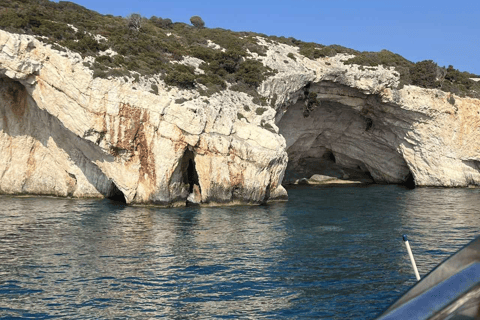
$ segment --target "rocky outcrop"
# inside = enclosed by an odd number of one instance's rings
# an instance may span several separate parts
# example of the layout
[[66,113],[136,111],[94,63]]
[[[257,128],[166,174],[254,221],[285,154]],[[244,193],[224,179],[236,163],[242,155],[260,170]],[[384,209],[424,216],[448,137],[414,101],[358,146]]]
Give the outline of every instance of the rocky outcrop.
[[[307,178],[316,173],[343,179],[368,182],[369,178],[378,183],[404,183],[422,186],[436,186],[457,187],[480,184],[480,147],[479,142],[480,100],[459,97],[439,90],[425,89],[413,86],[398,87],[399,76],[394,70],[382,67],[363,67],[341,63],[349,56],[343,55],[313,61],[297,55],[295,61],[287,58],[288,53],[294,52],[291,47],[279,44],[269,48],[277,55],[268,55],[264,62],[281,71],[262,85],[263,95],[277,96],[276,105],[277,113],[276,120],[281,134],[285,137],[289,159],[285,182],[292,182],[302,176]],[[288,64],[278,62],[288,60]]]
[[[189,197],[203,204],[259,203],[287,197],[281,183],[287,160],[285,141],[282,136],[238,119],[236,108],[249,106],[255,111],[255,106],[246,94],[233,94],[226,92],[207,100],[195,92],[181,92],[176,89],[160,88],[158,95],[148,92],[138,83],[121,79],[93,79],[92,72],[83,66],[83,59],[76,54],[55,51],[29,36],[10,34],[0,30],[0,194],[35,194],[80,197],[109,197],[131,203],[150,203],[164,205],[184,205]],[[263,121],[273,123],[274,111],[263,116]]]
[[261,203],[288,197],[281,181],[290,182],[319,173],[322,181],[340,180],[387,183],[411,183],[424,186],[463,186],[480,184],[480,153],[479,142],[480,101],[456,96],[440,91],[408,86],[398,89],[399,75],[391,68],[344,65],[345,55],[310,60],[298,54],[298,48],[258,38],[258,43],[268,47],[267,56],[250,55],[278,72],[260,85],[259,92],[270,106],[257,106],[250,95],[228,89],[207,98],[195,90],[181,90],[160,85],[157,93],[151,92],[148,80],[93,78],[93,72],[84,66],[84,59],[78,54],[57,51],[31,37],[0,32],[0,194],[35,194],[78,197],[107,197],[131,203],[148,203],[171,206],[190,202],[205,205],[220,204]]

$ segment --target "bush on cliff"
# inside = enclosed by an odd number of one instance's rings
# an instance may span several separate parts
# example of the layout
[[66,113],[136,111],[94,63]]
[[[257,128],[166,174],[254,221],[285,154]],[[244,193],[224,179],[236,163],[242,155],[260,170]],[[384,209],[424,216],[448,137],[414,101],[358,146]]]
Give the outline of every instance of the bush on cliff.
[[399,55],[394,53],[387,50],[382,50],[379,52],[362,52],[358,54],[354,57],[345,61],[344,64],[357,64],[363,66],[377,66],[381,65],[386,66],[393,66],[398,73],[399,71],[401,85],[407,84],[411,84],[410,69],[414,64],[408,60]]
[[307,43],[299,41],[295,41],[299,47],[300,48],[299,53],[311,59],[316,59],[326,57],[332,57],[340,53],[354,54],[358,54],[358,51],[344,47],[339,45],[335,45],[325,46],[310,42],[311,43]]
[[190,19],[191,24],[197,28],[202,28],[206,25],[205,24],[202,18],[198,16],[192,16]]
[[173,23],[171,19],[164,19],[160,17],[154,15],[149,19],[152,24],[159,28],[164,29],[168,29],[172,27]]
[[[465,96],[480,97],[480,83],[469,79],[479,77],[466,72],[461,72],[453,68],[437,68],[434,81],[431,63],[413,63],[397,54],[384,50],[377,52],[362,52],[336,45],[326,46],[310,42],[305,42],[292,38],[272,36],[250,32],[238,32],[217,28],[213,29],[205,28],[200,17],[191,21],[194,26],[179,22],[173,23],[170,19],[153,16],[149,19],[133,14],[126,18],[100,14],[68,1],[55,2],[47,0],[2,0],[0,4],[0,28],[10,32],[33,35],[39,40],[52,45],[52,48],[63,51],[67,48],[84,56],[91,56],[95,58],[96,63],[87,65],[94,70],[94,76],[108,77],[112,76],[116,77],[161,74],[169,84],[185,88],[192,88],[201,85],[207,87],[206,94],[212,94],[227,87],[226,82],[233,84],[233,88],[240,88],[251,93],[265,78],[274,72],[259,62],[251,58],[250,54],[266,55],[267,48],[259,43],[257,37],[261,37],[268,42],[273,41],[299,47],[299,53],[311,59],[335,56],[338,52],[356,55],[344,63],[365,66],[393,66],[400,74],[400,84],[414,84],[429,88],[435,87],[445,91]],[[180,61],[187,55],[201,59],[206,62],[200,67],[205,71],[205,75],[195,74],[192,70],[176,66],[172,62]],[[109,47],[119,54],[112,57],[105,57],[100,54]],[[211,48],[212,42],[226,50],[225,52]],[[290,58],[295,60],[293,53]]]
[[179,64],[175,64],[172,68],[172,70],[166,74],[164,80],[167,85],[171,85],[176,86],[187,89],[195,88],[195,76],[192,68],[184,65]]
[[415,85],[426,88],[435,88],[437,79],[437,71],[438,65],[431,60],[426,60],[417,63],[410,68],[410,76],[412,80],[412,84]]
[[[137,14],[132,14],[125,18],[108,15],[102,15],[70,2],[51,2],[47,0],[25,1],[5,0],[0,3],[0,28],[12,32],[38,36],[39,40],[51,44],[53,48],[64,51],[64,47],[86,56],[95,56],[95,64],[85,64],[93,69],[95,77],[121,76],[138,74],[145,75],[162,74],[167,84],[187,88],[192,88],[199,84],[206,86],[208,95],[226,88],[226,81],[256,87],[272,71],[249,57],[248,52],[265,55],[266,47],[258,44],[255,33],[247,32],[240,33],[222,29],[206,29],[200,17],[192,17],[192,23],[197,27],[192,27],[184,23],[174,23],[170,20],[153,16],[148,20]],[[172,65],[171,61],[180,61],[188,55],[204,60],[205,75],[195,75],[192,70]],[[224,52],[208,47],[209,40],[228,50]],[[112,57],[99,54],[109,48],[119,54]],[[100,35],[107,40],[98,39],[96,35]]]

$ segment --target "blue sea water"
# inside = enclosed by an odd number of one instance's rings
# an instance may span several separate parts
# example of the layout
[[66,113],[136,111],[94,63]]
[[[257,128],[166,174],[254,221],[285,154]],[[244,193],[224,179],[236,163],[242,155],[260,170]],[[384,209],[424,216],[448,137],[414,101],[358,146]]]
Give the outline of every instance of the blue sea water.
[[298,187],[289,190],[290,200],[284,203],[250,207],[243,206],[207,208],[192,207],[171,209],[127,206],[107,200],[88,200],[0,196],[0,319],[48,319],[59,318],[82,319],[147,319],[154,318],[177,319],[373,319],[414,284],[415,280],[401,237],[404,233],[408,234],[420,273],[424,275],[444,259],[480,234],[480,189],[420,188],[409,190],[398,186],[374,185],[363,187],[354,186],[332,187]]

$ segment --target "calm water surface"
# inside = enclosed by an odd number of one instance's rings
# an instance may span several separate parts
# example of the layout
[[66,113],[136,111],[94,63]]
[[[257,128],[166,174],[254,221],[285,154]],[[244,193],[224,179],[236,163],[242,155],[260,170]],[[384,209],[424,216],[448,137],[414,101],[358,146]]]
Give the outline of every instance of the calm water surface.
[[31,318],[120,319],[124,318],[213,319],[372,319],[414,284],[414,276],[401,239],[403,232],[408,234],[421,275],[425,274],[452,253],[480,234],[480,190],[421,188],[409,190],[396,186],[371,186],[363,187],[296,188],[289,190],[290,202],[265,206],[247,207],[164,209],[126,206],[106,200],[78,200],[0,196],[0,318]]

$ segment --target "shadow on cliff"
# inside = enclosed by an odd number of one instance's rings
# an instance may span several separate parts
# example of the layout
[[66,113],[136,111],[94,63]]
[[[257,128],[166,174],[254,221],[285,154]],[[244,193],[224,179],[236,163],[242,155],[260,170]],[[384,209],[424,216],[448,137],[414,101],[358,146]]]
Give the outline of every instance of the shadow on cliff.
[[[29,136],[35,140],[32,143],[32,149],[35,141],[40,142],[45,148],[54,145],[65,152],[69,161],[73,162],[73,165],[80,169],[87,180],[99,193],[110,199],[126,203],[125,196],[116,185],[114,181],[107,177],[95,163],[96,161],[107,162],[114,162],[114,157],[104,152],[99,146],[92,142],[79,137],[67,129],[61,122],[61,121],[46,111],[39,108],[34,100],[28,93],[26,88],[20,82],[5,78],[0,78],[0,91],[6,103],[0,110],[3,114],[1,116],[2,129],[7,135],[14,137]],[[68,175],[75,180],[75,188],[68,196],[72,196],[77,187],[77,177],[59,165],[57,168],[49,168],[49,170],[65,170]],[[15,154],[12,158],[15,160]]]
[[412,173],[402,154],[398,151],[414,121],[427,121],[428,115],[403,109],[392,104],[385,104],[378,94],[366,94],[354,88],[328,81],[323,81],[318,83],[308,84],[303,88],[303,94],[295,103],[278,113],[276,121],[280,132],[286,139],[289,161],[285,174],[284,184],[290,184],[308,179],[315,175],[321,175],[323,180],[329,177],[338,181],[365,183],[400,184],[412,189],[415,183]]

